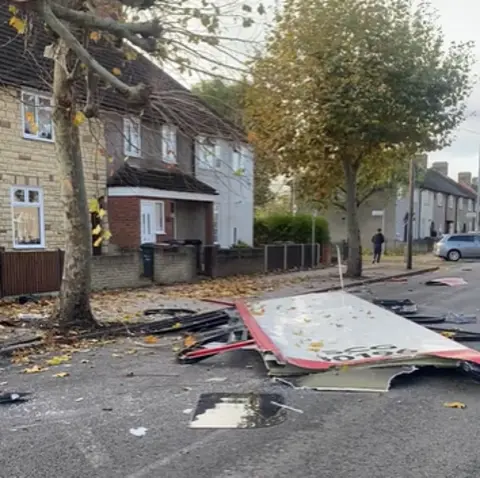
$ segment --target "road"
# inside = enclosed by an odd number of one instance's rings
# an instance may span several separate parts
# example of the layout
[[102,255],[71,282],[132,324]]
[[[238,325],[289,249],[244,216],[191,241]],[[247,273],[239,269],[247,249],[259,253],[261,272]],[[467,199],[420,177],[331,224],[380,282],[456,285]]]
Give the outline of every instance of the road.
[[[33,391],[33,399],[25,404],[0,409],[1,433],[0,478],[89,477],[155,478],[279,478],[283,477],[324,478],[471,478],[479,475],[480,464],[477,420],[480,413],[480,385],[453,373],[422,376],[403,381],[385,394],[326,393],[294,390],[271,383],[266,377],[263,365],[254,352],[239,352],[191,366],[180,366],[173,362],[170,344],[147,350],[128,342],[74,355],[72,366],[57,368],[70,372],[70,376],[62,379],[53,377],[53,369],[41,374],[27,375],[19,373],[20,368],[5,365],[0,381],[7,381],[9,390]],[[184,410],[194,408],[199,394],[210,391],[240,392],[273,391],[284,394],[286,403],[305,413],[288,412],[286,421],[278,426],[247,430],[194,430],[188,428],[189,417]],[[369,287],[372,293],[380,297],[410,297],[420,305],[459,312],[476,313],[479,307],[480,263],[451,266],[448,275],[462,275],[468,282],[467,286],[448,288],[423,286],[427,276],[412,278],[405,284],[381,284]],[[463,410],[443,408],[445,401],[460,401],[468,406]],[[147,427],[146,436],[136,437],[129,433],[129,428]],[[140,350],[132,356],[124,353],[133,346]],[[208,382],[217,377],[225,378],[225,382]]]

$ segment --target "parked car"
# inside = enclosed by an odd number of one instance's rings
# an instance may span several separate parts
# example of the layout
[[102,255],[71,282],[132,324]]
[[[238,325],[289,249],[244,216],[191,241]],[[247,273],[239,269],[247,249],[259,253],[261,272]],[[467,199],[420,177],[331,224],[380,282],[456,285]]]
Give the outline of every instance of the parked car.
[[443,258],[450,261],[457,261],[462,258],[480,258],[480,234],[474,233],[461,233],[459,234],[444,234],[438,242],[434,246],[434,254],[439,257]]

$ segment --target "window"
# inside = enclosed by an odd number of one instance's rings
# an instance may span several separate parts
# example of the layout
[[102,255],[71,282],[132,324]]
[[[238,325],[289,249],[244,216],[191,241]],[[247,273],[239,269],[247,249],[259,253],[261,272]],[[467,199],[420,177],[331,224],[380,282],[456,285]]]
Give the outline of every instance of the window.
[[243,152],[241,147],[234,147],[233,150],[232,163],[232,167],[234,174],[239,175],[243,175],[244,171],[245,173],[245,168]]
[[162,201],[159,201],[155,202],[155,230],[156,234],[164,234],[166,233],[165,226],[165,211],[164,202]]
[[124,152],[125,156],[137,157],[141,157],[141,124],[140,120],[131,118],[124,118]]
[[450,195],[448,197],[448,208],[453,208],[453,197],[454,196]]
[[28,187],[12,187],[11,194],[11,199],[13,222],[13,244],[14,248],[35,248],[44,247],[44,231],[43,208],[43,199],[42,190],[38,188]]
[[474,236],[472,235],[452,235],[448,240],[448,242],[474,242]]
[[463,210],[463,198],[459,198],[458,201],[458,208],[459,210]]
[[430,198],[431,194],[430,191],[424,190],[422,190],[421,193],[423,201],[423,205],[426,206],[430,206]]
[[196,153],[197,159],[197,164],[199,168],[204,169],[212,169],[216,166],[215,155],[216,149],[214,141],[208,138],[200,137],[197,140],[197,149]]
[[218,243],[219,241],[219,204],[215,203],[214,202],[213,209],[213,237],[214,243]]
[[443,194],[441,193],[437,193],[437,205],[440,207],[444,206],[443,205]]
[[51,101],[49,97],[37,94],[26,92],[22,92],[21,96],[22,106],[22,111],[23,133],[24,138],[48,141],[53,141],[53,125]]
[[472,212],[473,204],[472,200],[469,199],[467,204],[468,212]]
[[173,164],[177,162],[177,130],[175,126],[169,125],[163,125],[162,130],[162,157],[163,161],[169,163],[173,163]]

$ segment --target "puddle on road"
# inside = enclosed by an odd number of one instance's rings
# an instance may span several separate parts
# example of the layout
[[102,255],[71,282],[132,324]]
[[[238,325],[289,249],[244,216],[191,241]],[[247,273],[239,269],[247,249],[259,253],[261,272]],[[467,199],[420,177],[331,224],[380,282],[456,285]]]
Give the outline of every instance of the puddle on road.
[[272,403],[283,404],[284,400],[282,396],[278,394],[249,393],[206,393],[201,395],[198,402],[192,419],[190,424],[190,428],[236,428],[244,429],[249,428],[262,428],[274,426],[283,422],[286,417],[286,411],[279,406]]

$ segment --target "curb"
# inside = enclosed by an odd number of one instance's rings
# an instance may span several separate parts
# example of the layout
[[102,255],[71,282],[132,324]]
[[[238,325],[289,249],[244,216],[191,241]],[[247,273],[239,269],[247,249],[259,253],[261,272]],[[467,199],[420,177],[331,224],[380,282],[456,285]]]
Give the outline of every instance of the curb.
[[[410,271],[398,274],[362,280],[345,284],[343,288],[347,289],[355,287],[359,287],[365,285],[388,281],[393,279],[409,277],[420,275],[432,272],[439,270],[439,266],[434,266],[436,267],[432,267]],[[308,294],[313,293],[317,293],[335,291],[342,289],[341,285],[334,286],[318,289],[307,292]]]

